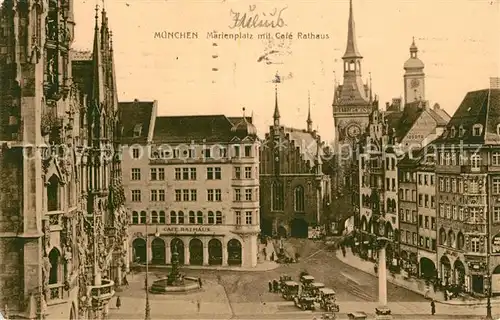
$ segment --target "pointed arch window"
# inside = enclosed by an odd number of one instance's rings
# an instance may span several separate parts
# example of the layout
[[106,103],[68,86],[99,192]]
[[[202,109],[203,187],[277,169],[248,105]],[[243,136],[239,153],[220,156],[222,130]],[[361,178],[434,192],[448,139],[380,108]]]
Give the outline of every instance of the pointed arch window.
[[59,180],[56,175],[52,175],[52,176],[49,180],[49,184],[47,187],[47,211],[56,211],[60,210],[60,192]]
[[278,181],[272,183],[271,190],[272,211],[283,211],[284,209],[284,188],[282,183]]
[[301,186],[297,186],[294,191],[294,208],[296,212],[304,212],[305,208],[304,193],[304,188]]

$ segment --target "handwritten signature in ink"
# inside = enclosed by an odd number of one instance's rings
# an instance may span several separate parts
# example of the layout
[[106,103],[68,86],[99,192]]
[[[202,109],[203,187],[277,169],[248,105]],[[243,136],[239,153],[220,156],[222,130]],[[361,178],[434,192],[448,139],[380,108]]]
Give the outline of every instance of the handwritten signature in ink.
[[231,9],[230,12],[233,22],[233,24],[229,26],[230,29],[239,28],[280,28],[286,26],[286,24],[282,16],[283,12],[288,8],[286,7],[280,9],[274,8],[273,12],[267,13],[263,12],[260,14],[256,12],[256,5],[249,5],[249,11],[244,13],[236,12]]

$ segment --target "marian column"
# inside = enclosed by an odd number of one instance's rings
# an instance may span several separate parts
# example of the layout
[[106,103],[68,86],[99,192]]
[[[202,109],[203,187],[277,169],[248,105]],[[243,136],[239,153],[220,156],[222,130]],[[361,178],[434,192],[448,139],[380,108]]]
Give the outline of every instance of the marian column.
[[386,320],[393,319],[391,314],[391,310],[387,307],[387,281],[386,258],[386,246],[389,240],[388,238],[382,237],[377,237],[377,243],[379,247],[378,271],[379,285],[379,307],[376,308],[376,320]]

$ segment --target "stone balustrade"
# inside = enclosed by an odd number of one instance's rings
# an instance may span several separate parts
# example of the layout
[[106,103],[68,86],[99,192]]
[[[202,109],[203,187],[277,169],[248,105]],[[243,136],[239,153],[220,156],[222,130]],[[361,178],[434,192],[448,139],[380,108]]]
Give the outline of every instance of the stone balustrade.
[[90,295],[94,303],[103,303],[109,300],[113,297],[115,293],[114,288],[114,281],[106,279],[102,279],[101,283],[102,284],[98,285],[89,286],[89,289]]

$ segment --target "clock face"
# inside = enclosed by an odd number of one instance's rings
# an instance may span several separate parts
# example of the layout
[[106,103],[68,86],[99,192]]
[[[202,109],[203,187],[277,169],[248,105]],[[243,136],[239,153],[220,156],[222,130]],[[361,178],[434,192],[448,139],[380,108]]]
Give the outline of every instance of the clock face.
[[358,136],[361,132],[361,130],[359,126],[355,125],[351,125],[347,128],[347,132],[348,136],[353,138]]
[[410,84],[412,88],[415,88],[419,86],[420,82],[418,79],[413,79]]

